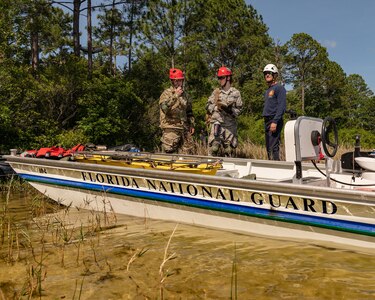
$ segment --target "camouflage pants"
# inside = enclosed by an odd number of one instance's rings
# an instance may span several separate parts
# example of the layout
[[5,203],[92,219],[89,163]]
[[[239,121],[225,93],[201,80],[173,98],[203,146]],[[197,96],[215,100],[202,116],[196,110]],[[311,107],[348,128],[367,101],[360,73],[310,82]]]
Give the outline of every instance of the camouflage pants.
[[237,147],[238,143],[237,135],[237,131],[235,127],[231,128],[227,128],[223,127],[219,124],[211,124],[211,128],[210,133],[208,140],[208,154],[212,156],[218,156],[222,151],[225,156],[229,156],[229,157],[233,155],[233,150]]
[[191,134],[187,130],[169,129],[164,129],[163,134],[161,139],[162,145],[162,151],[168,153],[193,154],[194,147],[194,143]]

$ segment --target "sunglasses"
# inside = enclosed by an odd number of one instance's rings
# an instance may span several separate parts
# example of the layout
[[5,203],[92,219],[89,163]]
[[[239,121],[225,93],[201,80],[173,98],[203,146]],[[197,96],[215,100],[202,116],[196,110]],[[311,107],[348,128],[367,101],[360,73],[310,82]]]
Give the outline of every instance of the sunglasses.
[[274,74],[270,71],[265,71],[267,72],[263,72],[264,76],[267,75],[272,75]]
[[217,78],[219,79],[217,80],[221,80],[226,78],[226,76],[222,76]]

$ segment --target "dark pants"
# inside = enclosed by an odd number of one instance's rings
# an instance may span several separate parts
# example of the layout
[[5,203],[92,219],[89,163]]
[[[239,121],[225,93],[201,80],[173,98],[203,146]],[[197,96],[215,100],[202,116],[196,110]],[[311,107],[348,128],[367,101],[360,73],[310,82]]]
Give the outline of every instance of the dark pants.
[[279,151],[280,147],[280,143],[281,133],[283,126],[283,122],[282,118],[277,124],[276,132],[272,132],[269,130],[272,119],[271,117],[265,117],[265,136],[266,146],[268,158],[270,160],[280,160]]

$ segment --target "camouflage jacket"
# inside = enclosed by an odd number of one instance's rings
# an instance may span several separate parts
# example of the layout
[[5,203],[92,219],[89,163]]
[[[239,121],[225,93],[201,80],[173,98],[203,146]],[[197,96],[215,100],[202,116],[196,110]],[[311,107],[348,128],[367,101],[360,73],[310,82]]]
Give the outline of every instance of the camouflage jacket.
[[160,125],[161,129],[171,128],[172,129],[180,129],[189,130],[189,128],[194,127],[194,119],[192,109],[192,104],[188,97],[185,95],[185,91],[181,96],[176,95],[174,87],[170,87],[164,91],[160,97],[159,103],[160,111]]
[[240,93],[236,88],[230,87],[228,91],[224,91],[223,89],[215,89],[209,98],[206,105],[207,114],[211,115],[210,122],[213,123],[220,123],[225,127],[230,126],[236,123],[236,118],[241,112],[243,104]]

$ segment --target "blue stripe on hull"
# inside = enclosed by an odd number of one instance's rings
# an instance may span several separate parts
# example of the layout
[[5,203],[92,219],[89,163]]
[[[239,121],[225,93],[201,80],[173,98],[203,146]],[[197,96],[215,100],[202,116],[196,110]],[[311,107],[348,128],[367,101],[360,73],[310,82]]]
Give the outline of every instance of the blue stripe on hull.
[[249,216],[285,222],[307,225],[348,232],[371,236],[375,236],[375,225],[344,220],[331,219],[317,216],[311,216],[289,212],[279,211],[228,203],[219,202],[212,200],[205,200],[179,195],[164,194],[156,192],[130,189],[125,187],[116,187],[104,185],[100,185],[84,182],[78,182],[67,180],[51,178],[40,176],[24,174],[20,174],[20,177],[28,181],[44,183],[55,185],[82,189],[87,190],[123,195],[139,198],[149,199],[186,206],[195,207],[204,209]]

